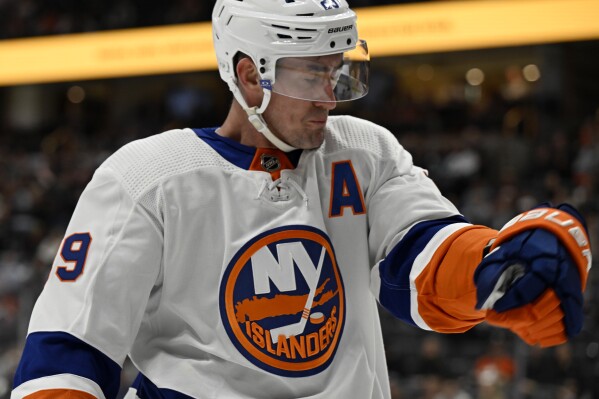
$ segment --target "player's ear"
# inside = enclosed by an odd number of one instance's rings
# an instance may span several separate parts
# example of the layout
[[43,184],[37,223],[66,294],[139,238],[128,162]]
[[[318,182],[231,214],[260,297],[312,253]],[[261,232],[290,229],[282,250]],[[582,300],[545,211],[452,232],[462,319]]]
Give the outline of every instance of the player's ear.
[[236,70],[238,82],[238,85],[249,107],[261,105],[263,93],[260,83],[260,77],[256,67],[250,57],[242,57],[236,65]]

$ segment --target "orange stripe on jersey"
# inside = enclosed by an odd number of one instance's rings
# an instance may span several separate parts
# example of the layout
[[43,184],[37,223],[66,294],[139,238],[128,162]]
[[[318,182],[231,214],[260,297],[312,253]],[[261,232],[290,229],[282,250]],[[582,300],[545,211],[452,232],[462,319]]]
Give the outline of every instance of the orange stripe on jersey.
[[23,399],[97,399],[96,397],[86,392],[81,391],[77,390],[59,389],[50,389],[38,391],[27,396]]
[[498,231],[482,226],[472,226],[459,230],[447,238],[435,252],[429,263],[415,281],[418,292],[418,312],[422,318],[432,330],[445,333],[463,332],[482,322],[485,317],[485,311],[476,310],[476,288],[473,278],[475,269],[481,261],[484,248],[492,238],[496,237]]
[[253,159],[250,166],[249,170],[262,171],[268,172],[271,174],[273,181],[279,179],[281,174],[281,171],[285,169],[294,169],[294,166],[285,153],[277,149],[269,148],[257,148]]

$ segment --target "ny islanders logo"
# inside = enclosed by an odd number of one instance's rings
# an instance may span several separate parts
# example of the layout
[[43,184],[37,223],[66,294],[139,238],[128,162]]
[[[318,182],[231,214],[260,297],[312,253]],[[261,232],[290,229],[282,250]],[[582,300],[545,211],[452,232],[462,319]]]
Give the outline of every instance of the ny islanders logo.
[[324,0],[320,2],[321,6],[326,10],[328,10],[336,8],[340,8],[340,6],[337,0]]
[[317,229],[304,226],[289,226],[268,231],[254,238],[239,251],[229,264],[221,282],[220,293],[220,309],[222,321],[231,340],[238,350],[251,362],[258,367],[275,374],[291,377],[299,377],[317,374],[326,368],[332,362],[342,334],[345,318],[345,300],[343,284],[332,245],[325,233]]

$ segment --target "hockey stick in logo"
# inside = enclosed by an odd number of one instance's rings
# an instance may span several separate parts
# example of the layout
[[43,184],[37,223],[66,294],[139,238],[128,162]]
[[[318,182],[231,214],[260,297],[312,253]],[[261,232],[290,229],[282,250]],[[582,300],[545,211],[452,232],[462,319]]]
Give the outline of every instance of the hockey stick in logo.
[[278,327],[270,330],[271,339],[273,343],[277,343],[280,335],[284,335],[285,337],[296,336],[303,333],[307,321],[310,315],[313,301],[320,277],[326,251],[323,246],[314,280],[310,285],[310,291],[300,319],[298,322]]

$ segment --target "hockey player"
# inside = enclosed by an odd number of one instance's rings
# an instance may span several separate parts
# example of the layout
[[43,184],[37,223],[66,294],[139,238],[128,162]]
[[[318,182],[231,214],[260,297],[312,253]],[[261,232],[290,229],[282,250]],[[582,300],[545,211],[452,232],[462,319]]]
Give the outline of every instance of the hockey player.
[[219,128],[174,130],[125,145],[100,167],[80,198],[46,285],[34,309],[22,358],[15,377],[12,398],[115,398],[122,366],[128,355],[140,373],[126,398],[390,398],[390,391],[376,300],[398,318],[423,329],[444,332],[463,332],[484,321],[510,329],[528,343],[548,346],[562,343],[581,331],[583,292],[592,258],[583,219],[571,206],[541,207],[517,216],[500,231],[468,223],[386,129],[358,118],[328,115],[338,102],[360,98],[367,93],[368,55],[366,43],[358,40],[356,16],[344,0],[217,0],[213,14],[213,33],[220,74],[236,98],[226,119]]

